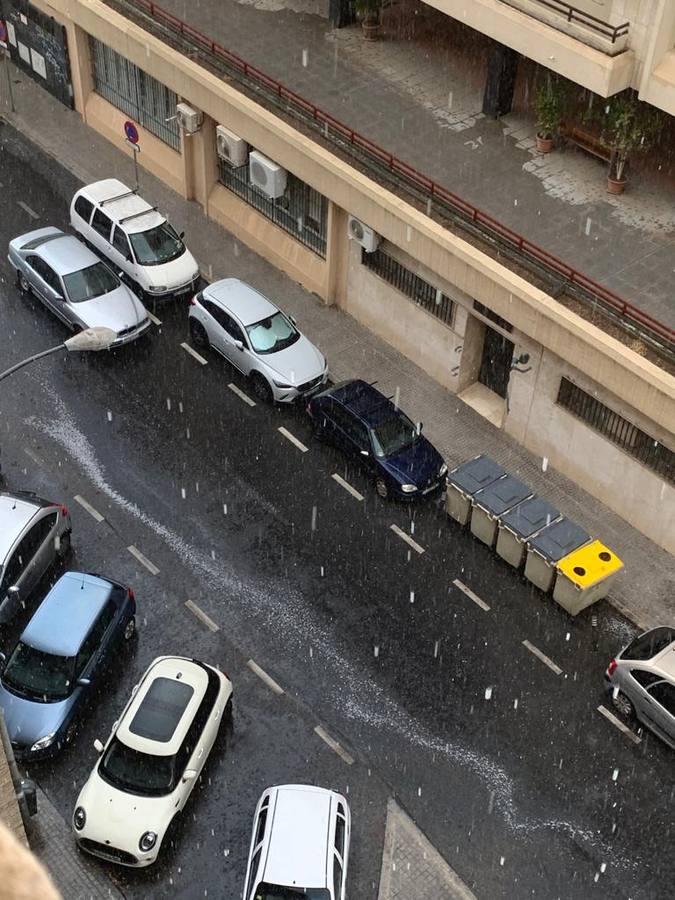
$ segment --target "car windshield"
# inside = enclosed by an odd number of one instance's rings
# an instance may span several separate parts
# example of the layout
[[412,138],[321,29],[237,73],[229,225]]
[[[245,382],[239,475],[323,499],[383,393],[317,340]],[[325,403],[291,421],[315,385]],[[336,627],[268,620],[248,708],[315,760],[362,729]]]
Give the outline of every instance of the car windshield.
[[114,290],[119,286],[120,282],[116,275],[102,262],[98,262],[86,268],[63,276],[63,280],[67,296],[70,302],[75,303],[83,302],[106,294]]
[[185,247],[180,237],[167,221],[147,231],[129,234],[129,236],[135,257],[138,264],[147,266],[158,265],[172,261],[182,255],[185,251]]
[[255,891],[253,900],[330,900],[330,892],[325,888],[309,888],[281,886],[265,883],[261,883]]
[[2,675],[2,680],[9,689],[23,695],[42,702],[64,699],[69,696],[72,690],[75,662],[74,658],[64,657],[44,652],[20,641],[12,654]]
[[166,756],[148,754],[132,749],[115,737],[106,750],[99,767],[99,773],[109,784],[125,792],[145,796],[161,796],[171,793],[176,785],[176,757],[172,755]]
[[246,328],[253,350],[259,354],[267,354],[280,351],[290,346],[298,340],[300,335],[288,318],[280,310],[276,313]]
[[675,629],[666,626],[662,626],[651,630],[635,638],[625,649],[621,655],[623,658],[635,660],[649,660],[675,641]]
[[383,421],[371,430],[375,454],[381,458],[390,456],[413,444],[419,437],[418,431],[414,424],[402,412]]

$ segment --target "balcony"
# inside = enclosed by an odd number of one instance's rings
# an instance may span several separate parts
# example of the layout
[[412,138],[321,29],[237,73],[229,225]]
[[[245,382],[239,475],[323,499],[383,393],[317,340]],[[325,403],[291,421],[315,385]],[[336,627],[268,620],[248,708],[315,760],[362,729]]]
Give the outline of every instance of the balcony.
[[627,49],[630,23],[626,22],[616,25],[599,18],[562,0],[499,0],[499,2],[525,13],[541,22],[554,28],[609,56],[619,55]]

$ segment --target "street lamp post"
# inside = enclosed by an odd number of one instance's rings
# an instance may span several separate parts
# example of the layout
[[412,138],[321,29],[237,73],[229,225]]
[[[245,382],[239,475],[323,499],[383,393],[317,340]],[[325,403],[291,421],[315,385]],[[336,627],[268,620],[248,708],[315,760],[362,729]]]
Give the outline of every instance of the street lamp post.
[[57,346],[35,354],[14,365],[0,374],[0,381],[26,366],[42,358],[64,350],[72,352],[98,351],[108,349],[117,337],[117,333],[112,329],[102,326],[97,326],[85,329],[69,338]]

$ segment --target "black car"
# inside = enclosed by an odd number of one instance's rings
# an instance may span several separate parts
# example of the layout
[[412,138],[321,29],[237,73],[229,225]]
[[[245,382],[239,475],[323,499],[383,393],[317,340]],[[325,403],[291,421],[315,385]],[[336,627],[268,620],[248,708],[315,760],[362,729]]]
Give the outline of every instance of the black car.
[[307,406],[307,410],[317,434],[331,441],[360,462],[374,477],[377,492],[383,499],[391,495],[408,500],[431,493],[443,484],[447,468],[440,454],[421,433],[421,425],[417,426],[389,399],[370,384],[361,380],[353,380],[340,383],[312,397]]

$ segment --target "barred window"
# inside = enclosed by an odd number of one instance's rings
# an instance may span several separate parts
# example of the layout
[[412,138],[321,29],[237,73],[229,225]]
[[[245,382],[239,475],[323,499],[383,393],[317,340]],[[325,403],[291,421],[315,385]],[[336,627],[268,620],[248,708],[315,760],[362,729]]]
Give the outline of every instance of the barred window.
[[90,36],[94,88],[97,93],[148,131],[176,150],[180,148],[180,132],[178,123],[175,118],[178,99],[175,93],[107,46]]
[[362,264],[406,295],[418,305],[447,325],[452,325],[454,303],[444,294],[438,289],[404,266],[397,260],[380,248],[371,253],[362,250]]
[[617,413],[564,377],[562,377],[556,402],[670,483],[675,483],[675,452],[659,442]]

